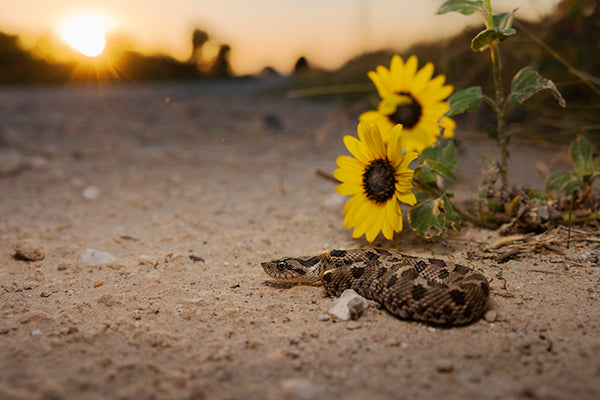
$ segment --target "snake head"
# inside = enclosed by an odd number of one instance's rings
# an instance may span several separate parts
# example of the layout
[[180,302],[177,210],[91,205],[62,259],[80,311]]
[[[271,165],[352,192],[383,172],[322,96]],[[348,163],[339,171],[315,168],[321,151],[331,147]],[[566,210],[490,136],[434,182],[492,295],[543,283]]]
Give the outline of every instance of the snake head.
[[316,265],[320,262],[320,257],[316,256],[314,257],[299,257],[295,258],[291,257],[276,259],[266,262],[261,263],[261,266],[268,275],[278,281],[292,283],[314,283],[320,280]]

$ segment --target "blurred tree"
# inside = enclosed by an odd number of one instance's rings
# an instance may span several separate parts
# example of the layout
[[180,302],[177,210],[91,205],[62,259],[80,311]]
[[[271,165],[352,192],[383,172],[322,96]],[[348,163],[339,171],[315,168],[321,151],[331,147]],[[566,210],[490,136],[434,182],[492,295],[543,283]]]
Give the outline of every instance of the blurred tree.
[[305,56],[301,56],[296,62],[294,68],[294,75],[302,74],[306,72],[310,69],[307,59]]
[[218,77],[228,77],[232,76],[229,58],[231,49],[228,44],[221,45],[217,56],[211,69],[211,75]]
[[207,32],[196,28],[193,32],[192,37],[192,52],[190,62],[198,66],[199,70],[203,68],[205,62],[202,55],[202,49],[209,40],[209,36]]
[[49,81],[58,81],[67,80],[69,76],[69,66],[62,64],[49,64],[44,61],[34,57],[30,52],[22,48],[18,36],[6,34],[0,31],[0,83],[7,84]]

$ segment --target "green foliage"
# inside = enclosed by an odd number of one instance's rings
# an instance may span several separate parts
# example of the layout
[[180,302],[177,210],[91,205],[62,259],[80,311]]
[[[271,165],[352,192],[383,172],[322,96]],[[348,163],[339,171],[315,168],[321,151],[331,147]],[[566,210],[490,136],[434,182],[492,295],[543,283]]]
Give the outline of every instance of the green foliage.
[[435,184],[438,176],[443,178],[452,182],[458,182],[458,178],[454,175],[453,170],[456,164],[457,158],[453,140],[440,141],[424,150],[419,158],[419,165],[415,171],[416,180],[422,184],[427,185]]
[[[493,16],[493,20],[494,26],[503,31],[511,31],[514,19],[514,12],[517,10],[512,10],[514,11],[501,13]],[[513,34],[517,33],[515,31]]]
[[423,202],[418,204],[410,209],[408,213],[408,217],[411,228],[426,239],[438,240],[445,235],[448,225],[453,228],[458,229],[460,226],[460,217],[450,202],[449,198],[449,194],[444,194],[437,198],[429,198]]
[[474,37],[471,43],[471,49],[474,51],[482,51],[486,49],[493,42],[497,40],[503,41],[509,37],[516,34],[515,28],[503,29],[494,26],[486,29],[482,31]]
[[566,107],[566,102],[557,88],[553,81],[543,78],[537,71],[530,67],[525,67],[518,72],[513,78],[511,86],[511,92],[507,99],[510,104],[515,105],[519,105],[537,93],[544,90],[550,90],[558,102],[561,107]]
[[553,191],[562,192],[566,195],[571,195],[578,189],[584,190],[593,184],[593,181],[600,176],[600,157],[593,158],[593,150],[589,141],[585,137],[579,136],[570,144],[570,153],[573,164],[573,171],[569,172],[559,172],[551,176],[546,183],[545,187],[546,191]]
[[580,186],[582,182],[578,177],[573,174],[569,172],[560,172],[551,176],[547,182],[545,187],[546,191],[552,190],[565,193],[566,195],[570,195]]
[[448,0],[440,6],[437,12],[438,15],[444,14],[450,12],[457,12],[467,16],[472,14],[482,9],[482,0]]
[[594,171],[593,151],[590,142],[584,137],[578,137],[570,146],[570,152],[574,167],[574,171],[577,175],[577,176],[583,180],[589,180]]
[[475,109],[480,105],[482,98],[482,91],[480,86],[475,86],[456,92],[447,99],[450,108],[446,115],[450,117],[463,113],[467,111],[471,111]]
[[450,201],[452,194],[441,192],[437,184],[438,177],[454,182],[459,182],[453,171],[457,161],[456,151],[452,140],[441,140],[432,146],[425,149],[419,159],[419,166],[415,169],[414,182],[421,192],[418,196],[419,203],[410,209],[408,216],[411,228],[420,235],[428,239],[437,240],[446,234],[447,226],[454,228],[460,227],[460,217]]

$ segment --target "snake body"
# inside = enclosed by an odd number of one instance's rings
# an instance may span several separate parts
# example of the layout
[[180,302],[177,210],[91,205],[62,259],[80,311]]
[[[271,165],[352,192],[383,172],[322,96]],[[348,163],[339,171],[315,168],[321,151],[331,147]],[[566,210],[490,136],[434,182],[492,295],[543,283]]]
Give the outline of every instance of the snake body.
[[418,320],[433,324],[446,325],[462,325],[470,323],[479,318],[486,309],[489,296],[489,287],[487,279],[480,273],[465,266],[433,258],[420,258],[382,249],[357,249],[353,250],[330,250],[315,256],[301,257],[286,257],[272,260],[261,264],[265,272],[276,281],[301,284],[314,284],[321,281],[327,294],[331,296],[338,296],[346,289],[351,288],[363,296],[379,303],[392,314],[403,319]]

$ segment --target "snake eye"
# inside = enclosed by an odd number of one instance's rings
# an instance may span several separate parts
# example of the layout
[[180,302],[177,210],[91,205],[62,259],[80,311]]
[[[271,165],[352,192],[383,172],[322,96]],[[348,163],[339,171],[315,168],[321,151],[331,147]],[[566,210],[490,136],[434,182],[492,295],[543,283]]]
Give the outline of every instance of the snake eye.
[[278,263],[277,268],[280,271],[285,271],[283,270],[287,269],[287,265],[286,262],[282,261]]

